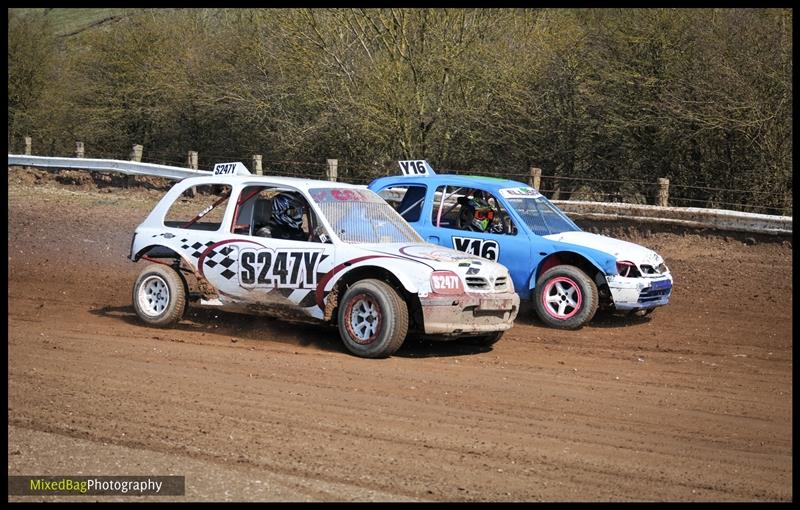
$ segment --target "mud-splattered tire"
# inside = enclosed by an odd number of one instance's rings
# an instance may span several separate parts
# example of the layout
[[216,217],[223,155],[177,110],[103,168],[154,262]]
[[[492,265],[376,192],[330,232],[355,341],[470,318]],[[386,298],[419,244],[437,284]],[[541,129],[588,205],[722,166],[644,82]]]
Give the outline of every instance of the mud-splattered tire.
[[144,268],[137,279],[133,287],[132,299],[135,310],[141,320],[152,326],[159,327],[168,327],[178,322],[183,316],[186,309],[186,291],[183,279],[175,270],[168,266],[160,264],[152,264]]
[[547,326],[563,329],[578,329],[590,321],[594,316],[598,308],[599,300],[597,287],[593,280],[580,269],[570,265],[558,265],[546,271],[538,278],[534,296],[534,306],[538,316]]
[[338,312],[338,326],[341,338],[349,351],[358,356],[368,358],[381,358],[391,356],[402,344],[407,334],[409,321],[407,305],[393,288],[385,282],[374,279],[366,279],[357,282],[348,288],[339,303]]
[[498,342],[504,335],[505,331],[498,331],[490,334],[466,338],[464,342],[471,345],[475,345],[487,347],[491,346]]

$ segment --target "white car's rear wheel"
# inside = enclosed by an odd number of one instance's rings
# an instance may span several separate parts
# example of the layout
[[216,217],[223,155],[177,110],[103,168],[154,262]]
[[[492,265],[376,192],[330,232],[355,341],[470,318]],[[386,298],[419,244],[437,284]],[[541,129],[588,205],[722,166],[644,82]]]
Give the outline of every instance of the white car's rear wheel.
[[175,270],[168,266],[161,264],[153,264],[144,268],[133,287],[133,304],[136,312],[140,319],[153,326],[160,327],[167,327],[176,323],[182,318],[186,308],[186,294],[183,279]]
[[401,299],[396,290],[386,283],[375,279],[366,279],[357,282],[348,288],[339,304],[338,317],[338,328],[343,341],[348,350],[357,356],[371,358],[390,357],[402,344],[408,331],[408,311],[406,303]]

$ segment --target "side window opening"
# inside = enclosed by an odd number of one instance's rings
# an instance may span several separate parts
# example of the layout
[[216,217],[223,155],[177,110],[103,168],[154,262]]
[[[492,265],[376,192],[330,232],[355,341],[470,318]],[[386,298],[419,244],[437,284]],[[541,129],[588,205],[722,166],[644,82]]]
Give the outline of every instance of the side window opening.
[[317,242],[329,242],[329,238],[316,218],[305,197],[297,191],[267,186],[248,186],[241,191],[231,229],[233,233],[267,238]]
[[231,191],[231,185],[207,184],[194,186],[194,194],[189,187],[172,203],[164,219],[164,225],[170,227],[194,230],[216,231],[220,228]]
[[432,222],[434,226],[459,230],[497,234],[516,235],[517,229],[508,213],[491,193],[484,190],[450,186],[439,186],[435,192],[432,216]]
[[434,226],[448,228],[458,228],[458,213],[459,201],[463,196],[461,188],[450,186],[439,186],[434,195],[432,215],[432,222]]
[[425,198],[426,190],[426,186],[416,185],[404,185],[400,186],[391,186],[380,191],[379,195],[385,200],[408,222],[412,223],[420,220]]

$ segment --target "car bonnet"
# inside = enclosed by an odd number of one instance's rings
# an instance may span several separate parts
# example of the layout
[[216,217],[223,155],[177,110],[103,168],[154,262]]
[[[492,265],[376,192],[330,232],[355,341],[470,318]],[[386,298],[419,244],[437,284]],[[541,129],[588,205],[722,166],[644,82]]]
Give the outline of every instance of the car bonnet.
[[583,231],[571,231],[557,234],[545,235],[544,238],[555,241],[587,247],[607,253],[614,256],[619,260],[624,260],[632,262],[638,265],[643,264],[648,264],[656,266],[664,261],[662,257],[652,250],[634,243],[592,233]]
[[502,264],[452,249],[428,243],[418,244],[390,244],[370,249],[369,251],[395,256],[421,263],[437,271],[452,271],[462,276],[473,275],[500,276],[507,275],[509,271]]

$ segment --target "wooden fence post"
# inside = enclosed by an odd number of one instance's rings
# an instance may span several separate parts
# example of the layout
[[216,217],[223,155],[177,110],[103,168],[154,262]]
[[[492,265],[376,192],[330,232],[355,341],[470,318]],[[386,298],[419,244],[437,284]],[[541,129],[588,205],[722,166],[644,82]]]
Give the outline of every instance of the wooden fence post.
[[84,143],[80,141],[76,141],[76,158],[84,158]]
[[135,144],[137,145],[133,145],[130,157],[131,162],[132,161],[141,162],[142,155],[143,151],[143,146],[141,145]]
[[[188,151],[187,158],[187,167],[190,169],[198,169],[198,151]],[[196,197],[196,191],[195,187],[192,187],[187,190],[188,197]]]
[[338,159],[327,159],[327,179],[330,181],[337,182]]
[[668,207],[669,189],[669,179],[663,178],[658,178],[658,184],[659,188],[658,192],[657,205],[664,207]]
[[[143,150],[143,146],[138,144],[133,145],[130,157],[130,161],[141,162]],[[128,187],[135,184],[135,175],[126,175],[124,181],[124,187]]]
[[32,140],[30,136],[25,136],[24,139],[25,147],[24,154],[27,155],[31,155],[31,152]]
[[262,155],[258,154],[254,155],[253,156],[253,168],[256,175],[263,175],[262,162]]
[[540,187],[541,178],[541,174],[542,170],[540,168],[530,167],[530,176],[529,183],[534,189],[538,190]]

